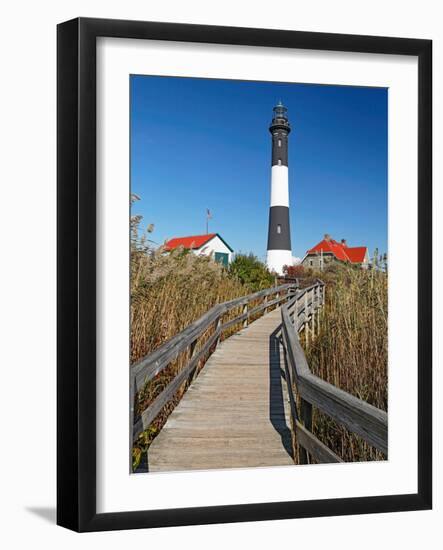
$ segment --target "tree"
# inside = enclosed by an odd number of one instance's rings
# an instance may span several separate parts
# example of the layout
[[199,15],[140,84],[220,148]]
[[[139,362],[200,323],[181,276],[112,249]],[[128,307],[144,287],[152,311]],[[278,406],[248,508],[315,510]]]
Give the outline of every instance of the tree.
[[247,286],[252,292],[271,287],[274,283],[274,276],[270,273],[265,264],[258,259],[253,253],[245,254],[235,254],[234,258],[229,267],[229,271],[230,275],[238,279],[243,284]]

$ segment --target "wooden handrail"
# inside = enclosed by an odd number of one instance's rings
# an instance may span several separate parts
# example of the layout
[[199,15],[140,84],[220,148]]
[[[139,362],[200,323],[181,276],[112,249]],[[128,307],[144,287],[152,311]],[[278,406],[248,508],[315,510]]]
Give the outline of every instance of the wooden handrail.
[[[288,370],[286,377],[291,401],[296,402],[293,392],[293,385],[300,398],[308,420],[304,419],[304,426],[300,423],[298,411],[291,406],[291,421],[293,432],[299,445],[300,445],[320,462],[342,461],[338,456],[324,446],[311,432],[312,414],[312,406],[315,406],[352,432],[360,436],[370,444],[386,455],[388,450],[387,423],[387,413],[315,376],[310,370],[302,347],[299,340],[298,334],[301,330],[306,329],[311,317],[324,303],[324,283],[319,280],[315,284],[305,289],[297,291],[296,296],[281,307],[282,323],[282,334]],[[316,292],[318,297],[314,299]]]
[[[246,325],[251,317],[282,303],[282,340],[285,352],[285,376],[288,387],[293,435],[301,450],[301,462],[307,462],[308,453],[319,462],[343,462],[340,458],[312,434],[312,405],[316,407],[387,455],[387,413],[322,380],[311,372],[297,334],[309,326],[324,303],[324,283],[318,279],[314,284],[300,290],[291,283],[264,290],[216,305],[174,337],[131,367],[131,447],[141,432],[149,427],[163,408],[174,396],[185,381],[192,378],[200,362],[207,359],[218,343],[224,331],[237,324]],[[135,394],[140,390],[183,352],[191,349],[188,362],[155,399],[143,410],[138,418],[134,419]],[[232,319],[222,322],[223,316],[241,307],[241,313]],[[197,349],[197,341],[212,328],[209,338]],[[261,298],[263,302],[249,309],[249,304]],[[301,405],[298,412],[294,389],[299,396]],[[273,294],[277,297],[269,300]]]
[[[132,427],[131,446],[143,430],[147,429],[166,404],[172,399],[182,385],[194,372],[198,365],[218,342],[224,331],[240,322],[247,322],[252,316],[288,300],[296,288],[293,284],[287,284],[266,289],[216,305],[187,327],[162,345],[156,350],[132,365],[130,373],[131,379],[131,423]],[[192,354],[188,362],[146,409],[142,411],[138,419],[134,418],[135,395],[150,381],[163,370],[183,352],[196,344],[199,338],[215,325],[213,332],[207,341],[203,343],[202,347]],[[242,307],[246,310],[234,318],[222,323],[222,317],[233,310]],[[247,308],[250,303],[261,298],[265,300],[251,309]],[[276,298],[268,300],[275,293]]]
[[[281,286],[263,290],[258,292],[216,305],[195,321],[183,330],[163,344],[153,352],[147,355],[131,366],[131,375],[135,380],[137,391],[143,388],[145,384],[157,375],[196,339],[209,328],[212,323],[219,317],[236,308],[262,297],[271,295],[283,290],[293,288],[292,285],[281,285]],[[271,304],[268,301],[268,308]],[[286,297],[279,300],[283,301]]]

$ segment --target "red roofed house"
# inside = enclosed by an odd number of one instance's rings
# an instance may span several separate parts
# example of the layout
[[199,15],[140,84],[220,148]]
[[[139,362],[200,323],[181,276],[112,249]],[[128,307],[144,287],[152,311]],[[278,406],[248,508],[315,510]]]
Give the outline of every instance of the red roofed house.
[[164,245],[164,251],[170,251],[182,247],[198,255],[212,256],[215,260],[227,267],[232,258],[233,250],[221,237],[218,233],[208,234],[173,238],[167,241]]
[[349,247],[344,239],[338,242],[331,238],[327,233],[323,240],[308,251],[302,261],[302,265],[306,267],[311,267],[317,269],[322,269],[329,263],[334,261],[347,262],[358,265],[365,268],[368,267],[369,259],[367,247]]

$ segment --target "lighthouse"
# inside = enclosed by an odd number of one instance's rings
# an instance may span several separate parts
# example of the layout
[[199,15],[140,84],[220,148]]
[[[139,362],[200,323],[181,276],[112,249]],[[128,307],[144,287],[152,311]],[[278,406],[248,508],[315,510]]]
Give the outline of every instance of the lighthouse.
[[269,269],[279,274],[283,274],[283,267],[292,265],[292,254],[290,236],[289,209],[288,168],[288,137],[291,130],[287,115],[287,109],[280,101],[273,109],[273,118],[269,128],[272,138],[272,154],[271,187],[269,221],[267,251],[267,265]]

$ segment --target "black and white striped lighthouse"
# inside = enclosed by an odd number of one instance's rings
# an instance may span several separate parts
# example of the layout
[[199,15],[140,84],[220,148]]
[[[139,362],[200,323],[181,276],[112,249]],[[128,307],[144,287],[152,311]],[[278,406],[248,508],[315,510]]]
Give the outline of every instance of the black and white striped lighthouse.
[[267,252],[267,265],[269,269],[279,274],[283,273],[283,266],[292,264],[292,255],[290,235],[289,208],[288,169],[288,136],[291,130],[287,115],[287,109],[280,101],[273,109],[273,118],[269,129],[272,136],[272,157],[271,190],[268,237]]

